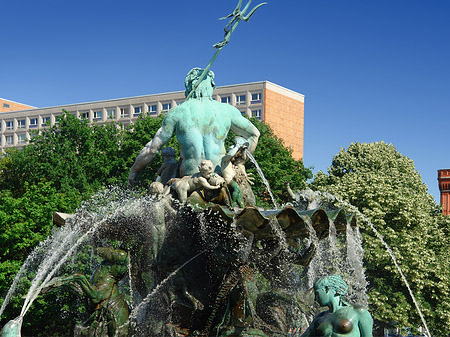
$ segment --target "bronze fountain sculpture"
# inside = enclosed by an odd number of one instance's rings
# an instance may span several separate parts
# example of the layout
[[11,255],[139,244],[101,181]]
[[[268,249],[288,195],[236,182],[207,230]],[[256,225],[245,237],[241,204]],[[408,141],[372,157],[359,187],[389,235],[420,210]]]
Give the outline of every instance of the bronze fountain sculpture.
[[[74,332],[78,336],[284,336],[300,328],[298,305],[290,294],[299,285],[292,281],[294,266],[308,266],[317,251],[316,243],[327,237],[331,223],[339,233],[356,226],[356,218],[342,210],[308,209],[287,205],[279,209],[265,210],[256,207],[251,185],[254,178],[246,173],[244,164],[255,149],[260,135],[258,129],[233,106],[215,101],[212,97],[214,86],[214,73],[209,69],[221,49],[229,42],[230,36],[241,20],[247,21],[262,4],[258,5],[245,15],[251,0],[241,12],[241,0],[233,13],[226,17],[231,19],[226,27],[224,40],[214,45],[218,51],[205,69],[193,68],[185,78],[186,100],[168,112],[160,128],[149,143],[145,145],[131,168],[128,180],[131,186],[135,185],[143,169],[161,151],[164,161],[158,173],[157,181],[151,184],[149,196],[138,213],[118,215],[105,221],[91,234],[128,243],[130,250],[101,247],[95,248],[95,253],[105,259],[89,280],[83,274],[55,277],[41,283],[40,295],[61,286],[69,286],[83,292],[89,299],[89,319]],[[321,279],[314,287],[319,296],[321,305],[329,306],[331,311],[316,318],[303,336],[343,336],[371,336],[371,318],[369,313],[335,300],[335,295],[345,295]],[[124,295],[120,293],[118,285],[124,277],[128,277],[141,301],[131,312]],[[333,316],[348,310],[352,312],[343,318],[350,322],[362,322],[363,328],[349,328],[348,323],[341,331],[329,327],[335,323]],[[20,321],[12,321],[3,329],[2,336],[20,336]],[[176,162],[174,149],[162,147],[175,134],[180,145],[180,159]],[[226,151],[224,142],[230,130],[236,134],[235,144]],[[263,291],[258,290],[258,279],[264,279],[267,285]],[[313,235],[317,242],[309,240]]]

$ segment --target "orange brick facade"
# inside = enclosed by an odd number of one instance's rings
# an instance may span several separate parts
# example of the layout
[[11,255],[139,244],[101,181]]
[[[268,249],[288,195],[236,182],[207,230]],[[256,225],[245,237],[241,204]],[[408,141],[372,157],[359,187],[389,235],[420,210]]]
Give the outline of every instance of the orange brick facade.
[[22,110],[30,109],[34,108],[34,107],[27,105],[4,99],[0,98],[0,112],[6,112]]
[[304,124],[304,103],[276,92],[265,88],[264,93],[264,121],[271,126],[277,136],[283,139],[286,146],[289,146],[293,151],[292,155],[294,159],[301,160],[303,159],[303,146]]
[[450,213],[450,169],[440,169],[442,170],[438,170],[438,178],[440,193],[440,201],[443,208],[443,214],[445,215],[449,215]]

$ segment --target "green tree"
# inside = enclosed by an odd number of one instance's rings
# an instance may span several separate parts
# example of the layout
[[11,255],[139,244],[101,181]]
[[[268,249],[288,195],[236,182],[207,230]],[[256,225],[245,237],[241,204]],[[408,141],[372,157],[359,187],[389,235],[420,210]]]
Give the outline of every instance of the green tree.
[[[165,114],[154,117],[148,114],[141,114],[135,123],[128,126],[123,135],[119,155],[125,161],[126,169],[122,179],[125,183],[128,177],[129,171],[139,153],[142,149],[154,136],[159,128],[161,127]],[[157,172],[162,163],[162,157],[158,154],[149,165],[145,168],[140,177],[141,185],[148,186],[150,182],[155,180],[157,176]],[[177,139],[174,135],[165,145],[165,147],[171,147],[175,149],[177,156],[179,152]]]
[[[269,125],[253,117],[251,121],[258,129],[261,135],[258,142],[258,145],[253,155],[256,161],[259,165],[265,177],[269,183],[271,190],[278,204],[282,204],[291,201],[286,189],[286,185],[288,182],[293,189],[301,189],[305,188],[307,179],[312,178],[312,170],[304,167],[303,162],[292,158],[292,149],[285,146],[284,142],[280,137],[276,136]],[[259,203],[262,205],[273,207],[270,197],[265,186],[255,168],[254,164],[249,161],[246,164],[246,171],[252,173],[255,178],[255,182],[253,189]]]
[[[383,236],[386,243],[390,246],[417,299],[432,334],[438,336],[447,335],[450,324],[450,289],[449,246],[447,238],[450,227],[449,219],[441,215],[436,204],[415,168],[413,161],[399,153],[393,145],[382,142],[368,144],[352,143],[347,149],[343,149],[334,157],[327,174],[321,172],[317,173],[311,187],[337,196],[355,206],[368,218]],[[369,297],[370,309],[376,319],[387,324],[394,322],[400,327],[417,327],[422,325],[407,289],[393,263],[387,251],[368,225],[363,234],[365,255],[364,262],[369,283]]]
[[90,126],[87,120],[77,118],[67,112],[57,119],[57,124],[36,134],[29,145],[18,151],[14,151],[8,154],[11,159],[7,162],[0,176],[0,188],[8,189],[16,195],[21,195],[24,191],[25,183],[35,184],[40,181],[49,181],[58,191],[70,195],[77,196],[80,200],[87,197],[104,184],[111,184],[119,182],[121,171],[125,171],[125,162],[118,154],[122,130],[113,124],[95,125]]

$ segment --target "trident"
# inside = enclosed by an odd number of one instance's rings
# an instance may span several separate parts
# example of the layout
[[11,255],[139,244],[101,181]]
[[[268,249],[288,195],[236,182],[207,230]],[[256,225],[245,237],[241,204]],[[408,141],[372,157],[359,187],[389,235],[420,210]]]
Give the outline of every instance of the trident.
[[231,35],[241,20],[248,22],[251,17],[255,12],[258,8],[267,3],[266,2],[256,5],[246,16],[245,14],[253,0],[249,0],[245,7],[241,11],[242,0],[239,0],[238,4],[232,13],[226,16],[219,19],[220,20],[231,18],[227,25],[225,26],[224,30],[225,32],[223,40],[213,45],[214,48],[217,49],[214,55],[207,66],[203,71],[201,75],[192,89],[186,98],[187,101],[192,95],[204,78],[208,72],[211,66],[224,46],[229,43]]

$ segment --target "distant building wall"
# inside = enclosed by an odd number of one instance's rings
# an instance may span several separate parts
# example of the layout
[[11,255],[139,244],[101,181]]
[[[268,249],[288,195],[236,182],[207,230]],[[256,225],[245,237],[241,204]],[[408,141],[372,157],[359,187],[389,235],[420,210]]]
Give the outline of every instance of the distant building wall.
[[294,159],[301,160],[303,159],[304,118],[304,106],[303,95],[295,93],[295,96],[283,94],[278,91],[274,91],[272,87],[267,87],[264,92],[264,121],[271,126],[277,136],[283,139],[286,146],[290,147],[293,151],[292,155]]
[[8,112],[13,111],[24,110],[33,108],[35,107],[23,104],[8,100],[0,98],[0,113],[3,112]]
[[[21,104],[8,101],[10,110],[0,113],[0,153],[8,148],[15,147],[21,147],[27,144],[34,131],[39,132],[56,123],[57,117],[61,115],[63,108],[77,117],[86,119],[93,123],[117,122],[126,125],[134,122],[140,114],[145,113],[155,116],[168,111],[172,108],[184,102],[184,91],[173,92],[82,103],[42,108],[34,108]],[[278,85],[268,81],[245,83],[218,87],[214,90],[213,99],[235,106],[243,115],[260,119],[267,123],[274,131],[277,136],[283,139],[285,145],[293,149],[293,157],[298,160],[303,160],[304,101],[304,95]],[[16,107],[20,111],[11,111]],[[4,105],[0,102],[0,107]]]
[[438,180],[440,192],[440,202],[443,208],[443,214],[445,215],[449,215],[450,213],[450,169],[440,169],[442,170],[438,170]]

